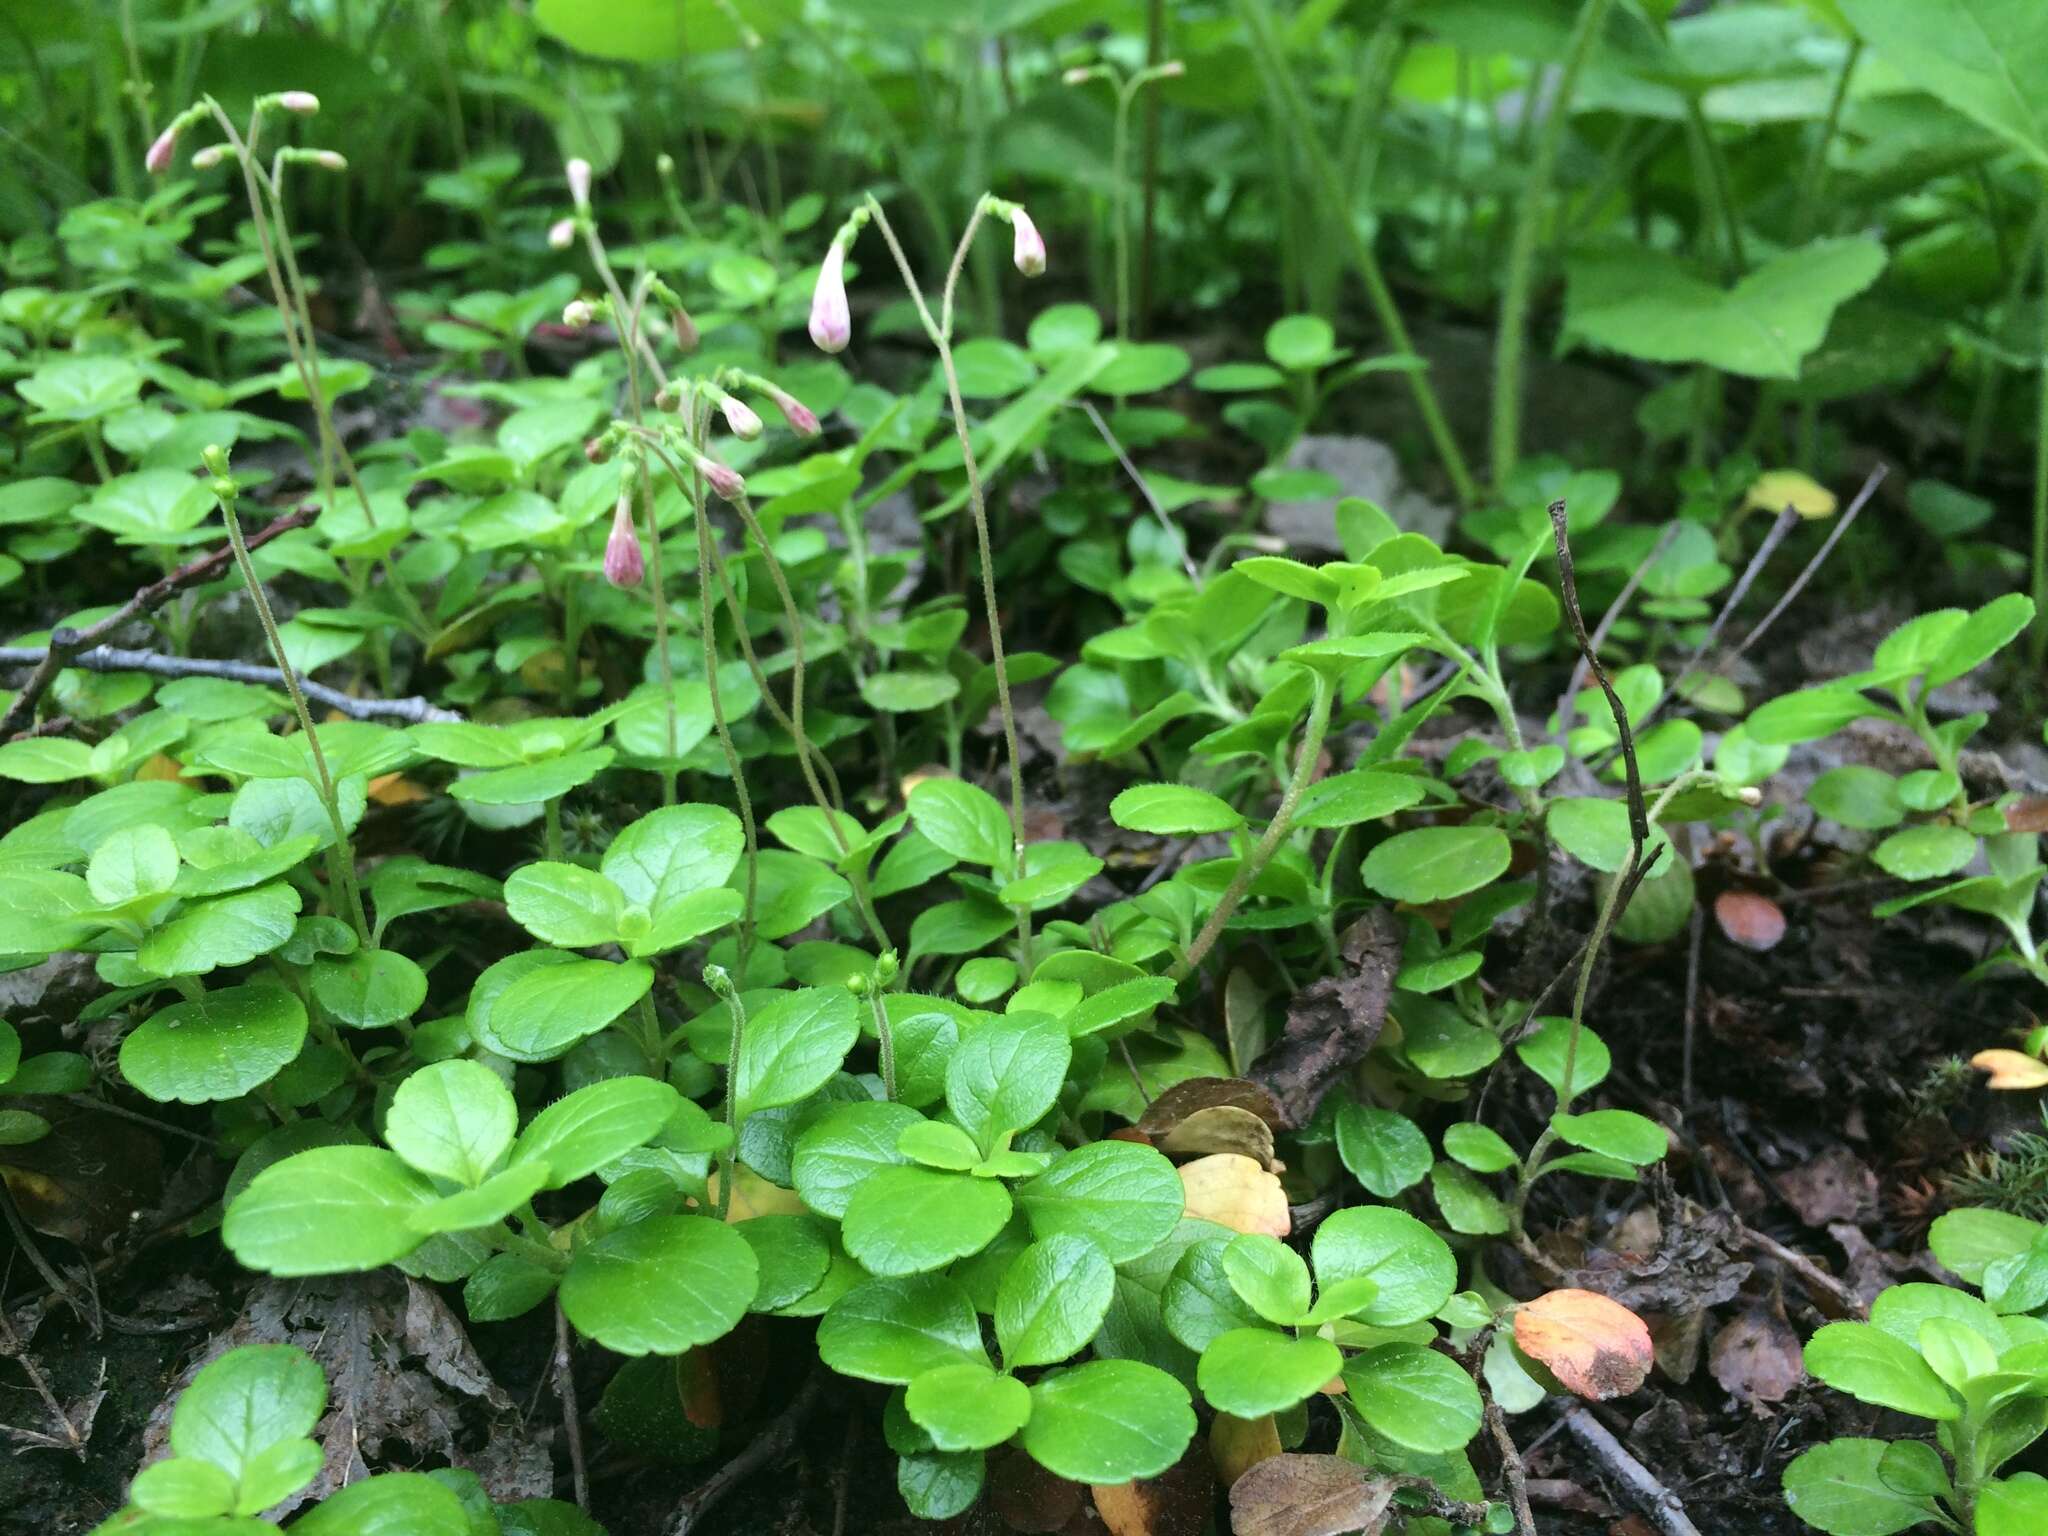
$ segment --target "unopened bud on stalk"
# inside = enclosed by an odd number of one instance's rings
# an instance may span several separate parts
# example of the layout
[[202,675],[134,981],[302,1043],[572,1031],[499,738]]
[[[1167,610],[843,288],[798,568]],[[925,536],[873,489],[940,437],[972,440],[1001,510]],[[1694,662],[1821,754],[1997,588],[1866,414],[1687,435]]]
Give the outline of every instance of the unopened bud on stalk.
[[811,410],[785,390],[761,380],[762,392],[768,396],[793,430],[802,437],[816,437],[821,431],[819,420]]
[[565,175],[574,206],[578,212],[586,212],[589,207],[592,168],[587,160],[577,157],[567,161],[565,165]]
[[763,430],[763,424],[757,413],[743,401],[728,393],[720,399],[719,406],[728,428],[736,436],[744,440],[752,440],[759,437]]
[[223,144],[212,144],[204,147],[192,155],[191,164],[196,169],[210,169],[222,163],[229,153],[230,146]]
[[320,110],[320,102],[315,94],[303,90],[289,90],[279,94],[277,98],[278,105],[289,112],[301,115],[314,115]]
[[1746,806],[1755,807],[1762,803],[1763,797],[1761,789],[1755,786],[1746,786],[1738,791],[1738,797]]
[[745,495],[745,484],[741,475],[730,467],[708,456],[701,456],[698,462],[707,482],[722,499],[732,503]]
[[655,410],[665,412],[676,410],[681,402],[677,392],[672,384],[665,384],[658,389],[654,398]]
[[549,228],[547,234],[547,243],[552,249],[561,250],[569,248],[574,242],[576,230],[574,218],[565,217],[554,222]]
[[1064,71],[1062,77],[1063,83],[1070,86],[1083,84],[1095,77],[1096,69],[1091,66],[1075,66]]
[[1022,207],[1016,207],[1011,216],[1014,235],[1013,260],[1018,271],[1025,276],[1034,277],[1043,273],[1047,263],[1047,253],[1043,239],[1034,223]]
[[678,306],[670,308],[670,320],[673,335],[678,348],[686,352],[694,351],[700,343],[700,335],[694,322],[686,310]]
[[151,174],[156,175],[166,172],[173,162],[181,124],[175,121],[162,131],[150,145],[145,155],[145,168]]
[[591,305],[582,299],[569,301],[562,313],[562,323],[578,330],[591,324],[594,317]]
[[347,170],[347,159],[337,151],[323,149],[314,152],[311,158],[315,164],[328,171],[341,172]]
[[1176,59],[1167,61],[1156,67],[1154,73],[1156,78],[1163,79],[1179,78],[1185,75],[1185,66],[1183,61]]
[[606,580],[616,588],[638,587],[644,575],[644,559],[633,515],[631,487],[629,483],[619,496],[603,559],[603,569]]
[[602,464],[610,458],[611,448],[603,434],[587,440],[582,450],[586,461],[592,464]]
[[675,175],[676,163],[672,155],[666,152],[661,152],[657,157],[656,166],[658,174],[665,178]]
[[851,317],[844,281],[844,247],[836,240],[822,262],[814,292],[809,320],[809,333],[815,345],[822,351],[835,354],[845,349],[851,338]]

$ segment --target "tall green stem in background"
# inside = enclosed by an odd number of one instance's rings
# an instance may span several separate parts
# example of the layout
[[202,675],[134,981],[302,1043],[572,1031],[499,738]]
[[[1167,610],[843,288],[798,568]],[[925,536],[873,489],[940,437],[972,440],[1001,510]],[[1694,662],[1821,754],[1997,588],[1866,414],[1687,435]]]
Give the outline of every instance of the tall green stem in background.
[[[1351,196],[1327,147],[1322,143],[1308,105],[1286,59],[1268,0],[1235,0],[1274,99],[1315,178],[1325,219],[1334,223],[1357,270],[1378,321],[1395,351],[1414,354],[1415,348],[1369,239],[1361,232]],[[1417,370],[1407,375],[1423,425],[1460,503],[1469,507],[1477,501],[1478,491],[1425,370]],[[1609,0],[1589,0],[1604,9]]]
[[[2031,563],[2031,591],[2035,607],[2034,627],[2029,642],[2034,676],[2038,677],[2044,661],[2048,659],[2048,260],[2043,260],[2042,353],[2037,361],[2040,377],[2033,507]],[[2048,170],[2042,171],[2040,193],[2044,218],[2048,218]]]
[[[1519,458],[1523,373],[1529,313],[1534,289],[1537,251],[1549,209],[1552,180],[1578,79],[1603,28],[1613,0],[1584,0],[1523,184],[1510,250],[1495,348],[1491,443],[1491,478],[1497,491],[1513,473]],[[1537,105],[1533,91],[1524,109],[1534,111]]]

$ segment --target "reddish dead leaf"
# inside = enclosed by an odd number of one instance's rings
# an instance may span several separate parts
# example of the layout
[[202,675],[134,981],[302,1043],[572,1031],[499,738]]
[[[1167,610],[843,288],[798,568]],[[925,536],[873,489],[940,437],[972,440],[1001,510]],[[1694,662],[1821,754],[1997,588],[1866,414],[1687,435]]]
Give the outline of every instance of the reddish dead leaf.
[[1084,1486],[1056,1476],[1020,1450],[1007,1450],[991,1455],[988,1472],[989,1497],[994,1510],[1011,1529],[1039,1536],[1063,1530],[1082,1508]]
[[1730,1394],[1753,1406],[1781,1403],[1804,1378],[1801,1344],[1796,1332],[1782,1318],[1762,1308],[1750,1308],[1717,1333],[1711,1351],[1708,1365],[1716,1381]]
[[1523,1352],[1546,1367],[1570,1392],[1597,1401],[1628,1395],[1642,1386],[1654,1360],[1651,1333],[1640,1317],[1618,1303],[1588,1290],[1554,1290],[1516,1309],[1514,1322],[1515,1342]]
[[1286,1197],[1278,1178],[1251,1158],[1233,1153],[1214,1153],[1181,1166],[1178,1171],[1185,1188],[1185,1215],[1213,1221],[1242,1233],[1260,1233],[1283,1239],[1290,1232],[1291,1220]]
[[1785,915],[1776,902],[1760,894],[1737,890],[1722,892],[1715,900],[1714,909],[1717,922],[1726,937],[1742,947],[1759,952],[1772,950],[1783,938],[1787,927]]
[[1107,1139],[1114,1139],[1148,1146],[1152,1145],[1152,1138],[1136,1126],[1125,1126],[1109,1131]]
[[1392,1483],[1374,1477],[1353,1462],[1334,1455],[1284,1454],[1261,1461],[1238,1479],[1230,1491],[1233,1536],[1340,1536],[1344,1533],[1377,1536],[1385,1527],[1394,1490]]
[[2019,1091],[2038,1089],[2048,1085],[2048,1064],[2035,1057],[2009,1049],[1988,1049],[1977,1053],[1971,1059],[1971,1065],[1987,1074],[1987,1087],[1996,1090]]
[[1097,1513],[1113,1536],[1199,1536],[1208,1522],[1215,1494],[1215,1475],[1201,1447],[1192,1444],[1179,1462],[1160,1476],[1117,1485],[1093,1485],[1090,1490]]
[[2003,813],[2010,832],[2035,834],[2048,831],[2048,796],[2028,796],[2008,805]]
[[679,1399],[686,1419],[699,1428],[716,1429],[723,1423],[724,1414],[718,1376],[712,1356],[701,1348],[691,1350],[676,1359],[676,1380]]
[[1870,1168],[1847,1147],[1836,1143],[1813,1158],[1779,1176],[1777,1183],[1785,1198],[1807,1226],[1820,1228],[1834,1222],[1859,1220],[1876,1213],[1878,1200],[1878,1180]]
[[1283,1454],[1275,1419],[1269,1414],[1256,1419],[1243,1419],[1218,1411],[1210,1428],[1208,1440],[1210,1454],[1218,1476],[1226,1487],[1233,1486],[1244,1473],[1260,1462]]

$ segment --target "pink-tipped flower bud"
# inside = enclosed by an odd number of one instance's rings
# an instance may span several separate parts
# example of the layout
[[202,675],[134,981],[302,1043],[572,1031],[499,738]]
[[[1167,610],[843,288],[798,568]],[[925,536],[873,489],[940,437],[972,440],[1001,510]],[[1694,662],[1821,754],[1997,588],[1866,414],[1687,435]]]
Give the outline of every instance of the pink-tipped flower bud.
[[314,152],[312,157],[315,164],[328,171],[341,172],[347,170],[347,159],[337,151],[323,149]]
[[580,329],[588,326],[594,318],[592,308],[588,302],[579,299],[568,302],[562,313],[562,323],[573,328]]
[[766,392],[794,431],[802,437],[816,437],[821,431],[819,419],[809,408],[786,391],[770,385]]
[[741,400],[731,395],[727,395],[719,401],[721,411],[728,428],[734,435],[744,440],[751,440],[759,437],[763,430],[763,424],[757,413]]
[[644,575],[644,558],[632,511],[630,492],[620,496],[604,552],[603,569],[606,580],[615,588],[638,587]]
[[228,147],[224,144],[213,144],[204,147],[194,153],[190,161],[194,168],[202,170],[212,169],[222,163],[226,156]]
[[553,250],[567,250],[574,242],[576,230],[574,218],[565,217],[554,222],[549,228],[547,234],[547,243]]
[[588,161],[579,157],[566,161],[565,176],[575,208],[580,212],[587,211],[589,206],[592,170]]
[[301,115],[314,115],[320,110],[320,102],[315,94],[302,90],[289,90],[279,94],[278,103],[284,110]]
[[1047,263],[1046,245],[1036,226],[1024,209],[1018,207],[1012,217],[1014,237],[1013,248],[1013,261],[1018,271],[1026,277],[1034,277],[1043,273]]
[[179,130],[175,122],[163,130],[150,145],[145,157],[146,170],[152,175],[160,175],[169,169],[173,161]]
[[822,263],[814,292],[809,320],[809,334],[815,345],[822,351],[835,354],[844,350],[851,339],[851,317],[844,281],[844,250],[836,241],[828,250]]
[[700,465],[707,481],[715,492],[723,499],[729,502],[736,501],[745,494],[745,483],[740,474],[721,462],[707,456],[700,459]]
[[678,306],[670,309],[670,319],[674,340],[679,349],[685,352],[695,351],[700,342],[700,334],[694,322],[687,312]]

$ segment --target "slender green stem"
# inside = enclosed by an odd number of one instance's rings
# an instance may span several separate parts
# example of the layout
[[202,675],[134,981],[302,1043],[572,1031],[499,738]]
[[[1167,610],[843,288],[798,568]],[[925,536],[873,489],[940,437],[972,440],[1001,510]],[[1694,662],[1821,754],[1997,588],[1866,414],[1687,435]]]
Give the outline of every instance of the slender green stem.
[[[716,608],[713,589],[711,542],[701,477],[695,474],[686,489],[691,498],[698,550],[700,627],[707,693],[714,727],[730,775],[743,828],[747,872],[737,952],[737,970],[743,981],[748,975],[755,928],[758,881],[758,834],[743,768],[725,716],[718,679],[718,663],[715,634]],[[673,462],[660,454],[668,468],[682,485],[680,474]]]
[[[1552,183],[1578,80],[1601,32],[1614,0],[1584,0],[1569,40],[1566,56],[1535,145],[1531,164],[1522,182],[1509,253],[1495,348],[1491,440],[1491,474],[1496,493],[1512,475],[1519,460],[1524,361],[1529,317],[1535,284],[1537,255],[1550,205]],[[1526,111],[1535,111],[1535,94],[1531,93]]]
[[1821,206],[1820,197],[1826,173],[1827,154],[1837,134],[1851,84],[1865,45],[1860,37],[1852,37],[1832,92],[1828,109],[1802,168],[1792,222],[1794,244],[1803,244],[1813,233]]
[[544,847],[547,860],[559,862],[564,859],[564,843],[560,809],[561,797],[555,796],[544,800]]
[[877,1035],[879,1058],[885,1099],[893,1102],[897,1097],[897,1067],[891,1022],[888,1017],[885,999],[885,987],[876,980],[867,989]]
[[745,1011],[739,992],[729,984],[721,990],[730,1014],[730,1026],[725,1117],[730,1135],[726,1149],[720,1154],[721,1169],[720,1186],[716,1209],[718,1220],[725,1221],[730,1209],[737,1162],[736,1154],[744,1119],[737,1111],[738,1085],[744,1045]]
[[1294,768],[1275,813],[1259,841],[1243,859],[1213,911],[1184,954],[1167,973],[1175,981],[1192,973],[1216,942],[1248,890],[1288,835],[1300,800],[1313,779],[1326,736],[1335,696],[1333,684],[1319,674],[1316,678],[1307,723]]
[[[1353,192],[1344,186],[1331,155],[1318,136],[1313,117],[1284,55],[1268,0],[1235,0],[1289,127],[1318,184],[1325,220],[1334,225],[1350,254],[1377,319],[1394,350],[1411,355],[1416,349],[1372,246],[1359,227]],[[1427,434],[1460,503],[1468,508],[1478,501],[1478,489],[1424,369],[1406,375]],[[1604,7],[1612,0],[1588,0]]]
[[642,1047],[648,1061],[651,1075],[660,1078],[664,1076],[666,1067],[665,1037],[661,1028],[651,989],[641,997],[638,1010],[642,1031]]
[[[2031,589],[2035,607],[2035,619],[2030,641],[2030,657],[2037,677],[2048,654],[2048,260],[2043,260],[2042,353],[2037,361],[2039,380],[2036,454],[2032,514]],[[2048,171],[2043,171],[2039,193],[2043,218],[2048,220]]]

